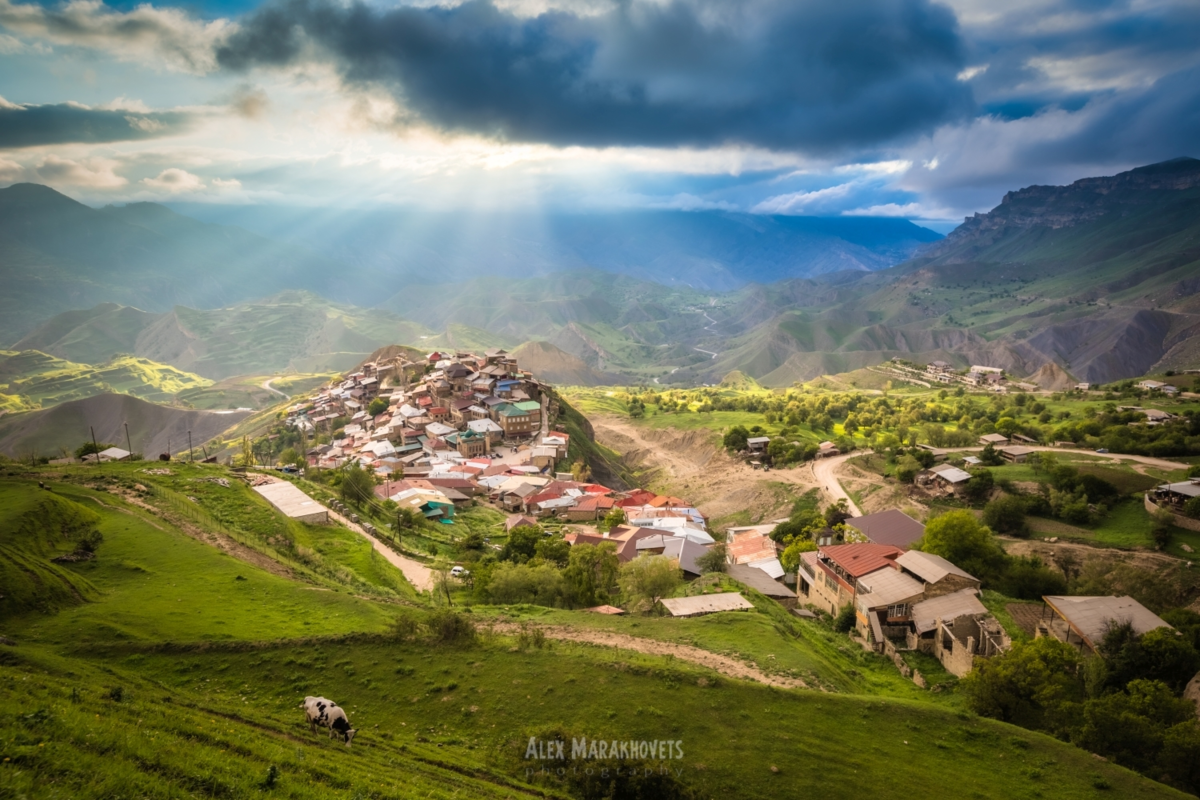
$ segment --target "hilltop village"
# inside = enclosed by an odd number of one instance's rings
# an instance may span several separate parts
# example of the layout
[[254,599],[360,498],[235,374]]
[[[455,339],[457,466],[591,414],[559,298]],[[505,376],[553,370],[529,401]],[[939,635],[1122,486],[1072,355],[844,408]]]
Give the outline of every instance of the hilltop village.
[[[482,354],[434,352],[417,359],[401,356],[373,361],[286,410],[286,423],[308,436],[327,434],[332,440],[305,449],[309,469],[336,470],[353,464],[375,476],[373,503],[390,501],[431,523],[452,526],[459,510],[483,503],[507,514],[503,530],[533,529],[548,537],[552,528],[570,548],[610,544],[619,565],[657,556],[673,562],[684,581],[716,571],[804,616],[851,614],[848,630],[865,648],[889,656],[904,675],[924,686],[923,677],[908,668],[899,652],[918,651],[934,656],[952,676],[965,676],[980,661],[1011,650],[1013,640],[981,600],[981,579],[942,556],[915,549],[926,533],[925,525],[895,507],[859,517],[837,505],[825,517],[826,522],[796,549],[796,537],[778,535],[787,518],[712,533],[705,515],[689,500],[637,488],[614,489],[592,481],[583,460],[571,461],[571,436],[556,423],[557,403],[552,388],[538,380],[502,348]],[[1168,624],[1130,597],[1048,597],[1035,632],[1095,652],[1110,620],[1131,618],[1139,635]],[[977,456],[947,461],[948,452],[927,447],[933,457],[914,483],[927,494],[953,496],[971,479]],[[739,591],[662,599],[662,607],[672,616],[687,616],[752,607]],[[1021,463],[1033,453],[1026,437],[986,434],[977,444],[1007,463]],[[977,369],[956,377],[945,364],[934,363],[921,373],[943,383],[949,377],[1002,390],[1008,382],[999,370]],[[750,437],[743,455],[750,462],[770,445],[770,437]],[[839,456],[839,448],[826,441],[815,452],[818,459]],[[350,507],[334,502],[351,526],[359,527]],[[379,530],[364,520],[359,532],[379,538]],[[602,604],[601,613],[625,613],[621,608]],[[454,575],[470,575],[461,565]]]

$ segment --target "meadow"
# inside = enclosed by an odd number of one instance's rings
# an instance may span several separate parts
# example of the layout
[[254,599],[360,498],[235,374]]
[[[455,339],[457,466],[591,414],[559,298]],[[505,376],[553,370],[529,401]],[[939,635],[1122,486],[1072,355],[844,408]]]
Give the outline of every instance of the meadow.
[[[679,780],[695,797],[849,797],[870,784],[876,797],[908,797],[954,775],[955,793],[972,797],[1093,797],[1102,789],[1130,798],[1177,796],[1169,789],[1045,736],[978,718],[962,710],[951,688],[937,695],[916,689],[877,656],[868,655],[817,622],[796,620],[764,598],[754,597],[758,610],[687,620],[625,618],[525,607],[471,609],[479,636],[446,642],[396,624],[403,617],[429,624],[428,599],[386,589],[399,575],[386,563],[370,570],[342,528],[306,529],[312,548],[339,568],[328,573],[222,544],[226,530],[259,542],[271,522],[253,497],[211,482],[217,468],[171,464],[172,476],[140,474],[161,489],[131,493],[115,469],[95,476],[69,471],[9,471],[0,481],[6,508],[27,509],[43,494],[95,511],[103,537],[94,560],[59,566],[95,591],[54,611],[0,606],[0,630],[11,644],[0,645],[0,694],[19,699],[23,712],[0,719],[0,783],[12,797],[219,797],[372,798],[598,795],[527,771],[524,749],[530,735],[682,740]],[[597,627],[738,654],[770,670],[801,676],[826,690],[777,690],[728,678],[676,659],[580,644],[549,642],[540,647],[488,629],[496,621]],[[306,694],[323,694],[343,704],[359,732],[350,750],[308,730],[297,705]],[[168,481],[207,503],[195,517],[178,511]],[[0,530],[0,556],[20,546],[10,525]]]

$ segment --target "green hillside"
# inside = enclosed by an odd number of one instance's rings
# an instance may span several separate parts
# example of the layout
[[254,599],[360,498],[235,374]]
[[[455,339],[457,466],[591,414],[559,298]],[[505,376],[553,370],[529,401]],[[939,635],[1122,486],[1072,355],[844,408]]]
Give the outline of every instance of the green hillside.
[[152,203],[133,203],[123,207],[89,208],[43,185],[17,184],[0,190],[0,280],[6,288],[0,299],[0,341],[7,343],[22,336],[53,315],[80,307],[81,301],[119,303],[162,313],[177,305],[208,308],[228,305],[293,287],[319,291],[328,296],[369,302],[371,285],[353,267],[337,263],[306,248],[275,242],[236,227],[205,224]]
[[132,356],[122,356],[97,366],[71,362],[34,350],[21,351],[0,351],[0,396],[15,398],[9,410],[22,410],[51,407],[60,403],[106,393],[128,394],[154,402],[170,402],[178,393],[204,389],[212,385],[212,381],[167,365]]
[[[108,465],[99,481],[85,468],[11,475],[0,484],[17,502],[0,505],[4,516],[51,492],[64,503],[94,506],[102,538],[95,560],[62,567],[97,587],[95,600],[56,611],[8,610],[0,616],[0,681],[21,686],[22,712],[0,719],[0,773],[17,797],[53,791],[75,798],[180,796],[345,798],[609,796],[540,774],[524,756],[529,736],[680,741],[684,758],[666,763],[674,777],[644,789],[641,797],[858,797],[866,784],[877,798],[909,798],[953,774],[956,795],[999,799],[1017,796],[1149,798],[1183,795],[1053,739],[967,714],[944,695],[906,690],[906,699],[888,694],[884,683],[867,692],[779,689],[732,679],[680,660],[562,642],[530,645],[505,632],[439,640],[436,613],[409,607],[386,584],[396,573],[367,569],[354,559],[361,537],[339,528],[288,528],[311,543],[293,552],[253,530],[288,524],[234,478],[227,488],[211,479],[230,476],[220,468],[172,464],[166,476],[132,465]],[[801,657],[828,687],[867,685],[878,667],[848,641],[832,648],[816,623],[788,621],[781,608],[764,606],[762,610],[693,620],[623,620],[616,624],[639,635],[717,646],[724,626],[741,631],[752,652],[775,646],[790,665]],[[343,704],[358,732],[350,749],[309,731],[297,706],[305,695],[325,695]],[[538,623],[542,611],[476,608],[467,618]],[[557,612],[546,622],[614,625],[582,612]],[[171,487],[185,487],[199,502],[186,500]]]
[[215,380],[242,375],[270,374],[277,372],[324,373],[348,370],[380,346],[401,342],[418,342],[427,330],[387,312],[333,303],[309,292],[289,291],[261,300],[215,309],[203,310],[180,306],[161,314],[150,314],[108,303],[83,312],[72,311],[49,319],[14,345],[14,349],[37,349],[71,361],[104,360],[116,353],[131,353]]

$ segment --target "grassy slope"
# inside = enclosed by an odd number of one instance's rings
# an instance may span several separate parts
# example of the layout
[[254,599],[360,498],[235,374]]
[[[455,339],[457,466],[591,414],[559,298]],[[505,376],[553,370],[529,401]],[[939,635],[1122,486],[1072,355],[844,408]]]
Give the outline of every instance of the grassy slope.
[[175,394],[192,390],[202,390],[213,384],[209,379],[143,358],[122,356],[96,366],[68,361],[34,350],[20,351],[0,351],[0,395],[9,395],[20,399],[21,410],[51,406],[68,401],[110,392],[129,394],[154,402],[169,402]]
[[[807,659],[813,671],[878,694],[859,695],[780,691],[722,679],[670,660],[565,644],[546,651],[514,652],[510,640],[488,638],[466,650],[359,637],[353,644],[286,641],[246,648],[236,642],[380,630],[391,616],[387,608],[344,591],[326,591],[264,572],[183,535],[171,524],[105,493],[58,483],[54,492],[75,502],[97,504],[106,538],[96,562],[71,567],[97,586],[101,600],[50,616],[29,613],[5,618],[3,631],[21,644],[3,650],[0,686],[20,680],[30,713],[0,720],[0,756],[10,786],[58,785],[70,797],[107,797],[122,780],[146,797],[170,796],[179,789],[233,797],[251,794],[271,763],[281,768],[280,791],[290,797],[437,796],[469,780],[482,783],[459,794],[488,797],[503,773],[520,780],[523,768],[512,756],[529,735],[555,727],[594,737],[679,738],[685,742],[684,775],[706,796],[853,796],[866,783],[881,797],[907,797],[929,785],[930,776],[953,769],[960,792],[999,799],[1040,790],[1054,797],[1092,797],[1092,774],[1101,775],[1124,797],[1169,796],[1170,791],[1055,741],[921,701],[882,696],[895,681],[823,635],[808,631],[799,639],[773,633],[783,611],[771,607],[756,615],[723,615],[672,626],[672,620],[606,621],[587,616],[585,624],[644,624],[642,631],[743,652],[767,662],[765,649],[795,670]],[[343,702],[361,733],[351,752],[308,738],[295,705],[304,694],[324,694]],[[118,684],[131,696],[120,705],[103,696]],[[807,760],[821,752],[820,770]],[[197,644],[163,646],[162,640]]]

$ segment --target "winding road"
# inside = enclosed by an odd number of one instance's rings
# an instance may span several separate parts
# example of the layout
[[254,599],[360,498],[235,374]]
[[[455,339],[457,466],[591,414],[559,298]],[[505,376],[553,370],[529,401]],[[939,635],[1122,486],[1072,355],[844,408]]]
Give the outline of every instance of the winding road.
[[814,478],[818,483],[821,492],[831,503],[835,504],[842,499],[846,501],[850,514],[855,517],[863,516],[862,511],[844,490],[837,477],[837,473],[840,466],[853,457],[872,454],[872,450],[862,450],[847,454],[825,458],[816,459],[809,464]]
[[270,385],[274,379],[273,378],[265,381],[261,384],[261,387],[268,391],[281,396],[285,399],[291,400],[291,396],[279,390]]

